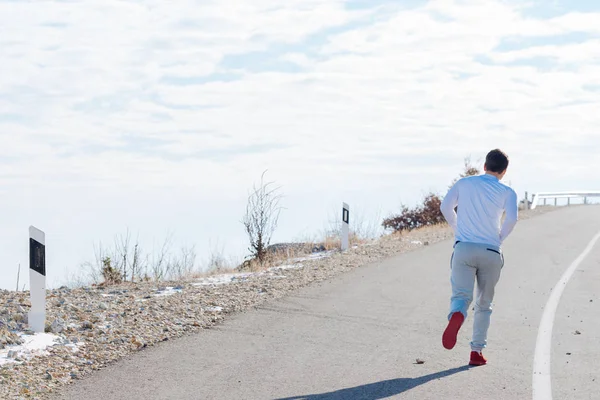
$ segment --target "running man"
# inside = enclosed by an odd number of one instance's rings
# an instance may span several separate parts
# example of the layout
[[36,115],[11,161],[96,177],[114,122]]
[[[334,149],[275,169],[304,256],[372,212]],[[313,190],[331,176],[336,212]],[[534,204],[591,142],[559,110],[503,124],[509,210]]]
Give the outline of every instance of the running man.
[[[454,229],[456,241],[451,263],[451,278],[452,292],[449,321],[442,338],[443,347],[451,350],[456,344],[458,332],[467,316],[467,311],[472,301],[475,281],[477,281],[477,295],[475,309],[470,361],[469,365],[485,365],[487,361],[481,352],[487,346],[487,336],[496,284],[499,280],[504,263],[504,259],[501,247],[503,242],[515,227],[518,219],[518,201],[515,191],[501,182],[508,168],[509,160],[506,154],[499,149],[490,151],[487,155],[484,167],[486,174],[462,178],[451,188],[441,204],[441,211],[449,224]],[[505,211],[506,215],[504,223],[500,222]]]

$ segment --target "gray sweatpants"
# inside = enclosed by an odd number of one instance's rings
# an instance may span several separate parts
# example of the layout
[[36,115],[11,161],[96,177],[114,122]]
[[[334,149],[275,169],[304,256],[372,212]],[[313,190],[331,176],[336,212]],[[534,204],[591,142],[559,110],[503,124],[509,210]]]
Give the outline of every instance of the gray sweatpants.
[[495,291],[495,287],[499,280],[504,263],[504,258],[500,251],[497,247],[488,245],[462,242],[458,242],[455,246],[451,264],[451,276],[452,292],[450,317],[454,312],[462,312],[466,319],[468,309],[472,301],[475,281],[477,281],[477,295],[475,307],[473,333],[471,347],[473,351],[480,351],[487,346],[487,336],[492,310],[492,303]]

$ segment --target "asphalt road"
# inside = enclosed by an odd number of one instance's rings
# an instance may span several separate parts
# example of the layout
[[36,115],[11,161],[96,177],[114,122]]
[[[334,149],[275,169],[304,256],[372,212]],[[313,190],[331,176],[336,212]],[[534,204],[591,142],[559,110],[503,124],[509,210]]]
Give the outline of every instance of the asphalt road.
[[[393,258],[379,264],[366,266],[322,284],[305,289],[286,299],[269,303],[257,310],[236,316],[218,328],[149,349],[96,373],[68,388],[60,398],[79,399],[306,399],[315,400],[370,399],[532,399],[533,360],[541,315],[550,293],[562,275],[600,230],[600,206],[567,208],[520,222],[504,247],[506,263],[497,289],[495,306],[485,354],[489,361],[487,366],[473,368],[467,367],[472,319],[472,312],[461,331],[457,345],[451,352],[441,346],[441,335],[445,327],[450,295],[449,277],[452,242],[448,241]],[[578,268],[564,292],[555,317],[552,353],[552,378],[554,399],[599,399],[600,386],[600,246],[599,242]],[[424,360],[425,364],[415,364],[417,358]]]

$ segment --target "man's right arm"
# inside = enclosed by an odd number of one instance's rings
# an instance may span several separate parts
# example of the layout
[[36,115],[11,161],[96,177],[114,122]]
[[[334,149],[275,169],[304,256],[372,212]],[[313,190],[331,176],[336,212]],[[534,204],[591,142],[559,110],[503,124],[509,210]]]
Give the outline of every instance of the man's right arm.
[[458,204],[458,182],[452,187],[444,198],[441,205],[440,209],[445,219],[456,233],[457,227],[457,216],[455,208]]

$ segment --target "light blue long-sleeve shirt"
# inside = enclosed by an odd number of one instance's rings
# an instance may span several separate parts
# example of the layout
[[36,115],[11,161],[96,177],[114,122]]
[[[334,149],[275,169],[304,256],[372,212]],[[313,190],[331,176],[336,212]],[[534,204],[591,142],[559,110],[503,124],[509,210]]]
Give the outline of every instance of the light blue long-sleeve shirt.
[[[504,241],[514,228],[518,220],[518,201],[516,192],[511,188],[503,184],[493,175],[485,174],[460,179],[448,192],[441,205],[441,210],[445,218],[454,231],[457,241],[485,244],[493,246],[499,249]],[[501,226],[502,216],[506,211],[506,219]],[[454,209],[458,205],[458,214]]]

